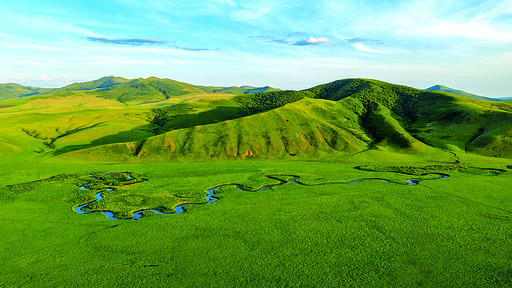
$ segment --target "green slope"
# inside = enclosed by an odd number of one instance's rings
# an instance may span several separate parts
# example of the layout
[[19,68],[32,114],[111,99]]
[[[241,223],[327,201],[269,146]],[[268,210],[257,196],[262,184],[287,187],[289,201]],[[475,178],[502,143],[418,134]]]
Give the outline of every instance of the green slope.
[[85,90],[89,90],[101,88],[105,88],[120,85],[131,81],[124,78],[111,76],[107,76],[93,81],[74,83],[66,86],[55,91],[70,91]]
[[224,121],[208,125],[200,125],[182,129],[178,129],[155,136],[143,141],[102,146],[68,154],[66,157],[79,158],[96,158],[112,160],[126,160],[132,158],[138,158],[142,160],[185,160],[189,159],[202,160],[227,159],[276,159],[302,157],[306,158],[327,157],[331,153],[339,154],[357,152],[366,149],[370,140],[357,120],[358,116],[339,103],[323,100],[305,98],[289,105],[266,112],[228,121]]
[[15,98],[32,96],[40,94],[54,90],[50,88],[42,88],[26,86],[14,83],[8,83],[6,84],[0,84],[0,100],[14,99]]
[[511,141],[512,105],[505,102],[482,101],[444,92],[431,92],[369,79],[348,79],[336,81],[301,91],[278,91],[234,96],[226,93],[215,93],[205,88],[167,79],[151,78],[130,80],[112,77],[106,77],[95,81],[69,86],[47,93],[45,97],[36,97],[22,105],[4,108],[6,120],[0,127],[3,136],[0,140],[6,154],[14,156],[21,151],[28,157],[37,152],[40,157],[56,157],[79,159],[156,161],[164,160],[267,159],[293,159],[297,158],[320,159],[358,154],[373,155],[371,151],[384,151],[403,154],[442,153],[450,152],[458,158],[471,152],[487,156],[512,157],[510,146]]
[[[227,109],[227,102],[214,108],[198,113],[191,104],[184,104],[167,110],[180,110],[159,118],[156,122],[164,121],[158,130],[163,134],[141,141],[97,147],[67,155],[65,157],[79,158],[83,157],[114,160],[129,159],[154,160],[158,159],[177,160],[248,159],[324,158],[361,152],[371,148],[397,151],[409,153],[424,152],[432,148],[415,139],[403,126],[408,120],[403,118],[409,108],[412,88],[392,85],[380,81],[353,79],[333,83],[305,91],[283,91],[236,96],[230,103],[231,110]],[[193,119],[207,119],[204,115],[218,119],[215,121],[194,122]],[[224,118],[219,113],[233,112]],[[355,90],[348,89],[346,85],[350,87],[361,86]],[[332,90],[329,95],[326,91],[326,87]],[[184,123],[178,120],[189,118]],[[335,101],[329,99],[341,99]]]
[[248,94],[271,91],[278,91],[279,89],[268,87],[253,87],[249,86],[235,87],[221,87],[199,86],[194,85],[169,79],[162,79],[154,77],[147,78],[129,79],[119,77],[109,76],[92,81],[79,83],[75,83],[53,91],[50,95],[63,96],[73,96],[76,92],[81,91],[92,94],[98,97],[108,99],[115,99],[122,103],[130,103],[135,104],[155,102],[160,102],[171,98],[189,95],[196,95],[208,93],[213,94],[227,94],[231,95]]
[[431,87],[430,87],[424,90],[431,91],[444,92],[458,95],[463,96],[474,99],[481,100],[495,101],[499,101],[499,99],[488,98],[486,97],[473,94],[466,92],[462,90],[457,90],[446,86],[440,85],[435,85]]

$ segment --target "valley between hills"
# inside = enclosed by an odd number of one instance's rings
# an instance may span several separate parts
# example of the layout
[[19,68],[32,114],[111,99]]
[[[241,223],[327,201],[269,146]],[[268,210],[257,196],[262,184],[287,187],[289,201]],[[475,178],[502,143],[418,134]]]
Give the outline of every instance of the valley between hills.
[[296,286],[455,287],[512,285],[511,239],[512,200],[509,189],[512,178],[512,101],[499,101],[439,86],[424,90],[367,79],[344,79],[298,91],[264,87],[222,87],[200,86],[160,78],[128,79],[112,76],[55,89],[28,87],[16,84],[0,84],[0,219],[2,229],[0,286],[118,286],[147,287],[170,283],[177,286]]

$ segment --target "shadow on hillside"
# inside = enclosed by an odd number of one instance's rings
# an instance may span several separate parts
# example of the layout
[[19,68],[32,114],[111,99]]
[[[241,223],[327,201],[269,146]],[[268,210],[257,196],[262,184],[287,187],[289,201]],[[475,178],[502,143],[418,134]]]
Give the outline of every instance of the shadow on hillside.
[[184,129],[196,126],[203,125],[214,124],[220,122],[244,117],[250,115],[250,114],[246,108],[236,107],[217,107],[214,109],[198,113],[185,114],[179,115],[171,115],[163,126],[159,127],[152,124],[149,124],[136,127],[128,131],[121,132],[96,139],[87,144],[79,145],[74,145],[63,147],[52,152],[53,156],[58,156],[70,152],[105,145],[119,143],[135,142],[144,140],[150,137],[158,135],[174,130]]
[[57,149],[51,153],[56,156],[66,153],[89,148],[116,143],[120,143],[140,141],[152,136],[149,131],[149,125],[142,125],[134,128],[128,131],[121,132],[103,137],[97,139],[92,141],[88,144],[67,146]]
[[247,108],[239,107],[230,107],[220,106],[210,110],[197,113],[184,114],[174,115],[169,115],[169,116],[164,126],[159,127],[155,127],[157,131],[155,134],[156,135],[175,130],[193,127],[203,125],[213,124],[225,121],[230,120],[241,118],[247,116],[251,114]]

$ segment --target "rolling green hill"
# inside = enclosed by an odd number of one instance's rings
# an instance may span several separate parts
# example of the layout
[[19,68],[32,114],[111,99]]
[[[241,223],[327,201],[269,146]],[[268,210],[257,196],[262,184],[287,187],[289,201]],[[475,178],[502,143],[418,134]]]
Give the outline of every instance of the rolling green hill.
[[186,96],[194,96],[202,94],[236,95],[241,94],[251,94],[272,91],[279,91],[279,89],[268,87],[254,87],[250,86],[234,87],[221,87],[199,86],[194,85],[169,79],[162,79],[154,77],[147,78],[129,79],[111,76],[107,76],[94,81],[75,83],[69,85],[61,88],[47,91],[43,96],[58,96],[63,97],[76,95],[78,93],[85,93],[93,95],[97,97],[108,99],[114,99],[122,103],[144,103],[161,102],[172,98]]
[[268,92],[276,91],[280,91],[280,89],[274,88],[268,86],[262,87],[244,86],[236,87],[238,86],[224,87],[220,87],[200,86],[194,86],[208,93],[219,93],[236,94],[234,95],[241,94],[252,94]]
[[387,157],[394,155],[440,155],[453,161],[472,153],[494,157],[512,157],[512,105],[504,102],[495,102],[479,100],[444,92],[431,92],[369,79],[345,79],[299,91],[275,91],[252,94],[241,94],[242,90],[253,91],[251,87],[228,88],[219,93],[216,87],[197,86],[168,79],[151,78],[130,80],[113,77],[107,77],[94,81],[74,84],[46,93],[20,105],[2,109],[4,121],[0,125],[2,154],[14,157],[28,157],[74,159],[92,159],[110,161],[167,161],[253,159],[326,159],[368,155],[378,152]]
[[0,100],[15,99],[13,98],[26,97],[40,94],[54,90],[50,88],[42,88],[26,86],[21,85],[14,83],[8,83],[6,84],[0,84]]
[[444,92],[458,95],[463,96],[470,98],[479,100],[496,101],[500,101],[500,99],[494,98],[490,98],[482,96],[477,95],[460,90],[457,90],[446,86],[440,85],[435,85],[431,87],[430,87],[424,90],[431,91]]
[[131,81],[120,77],[108,76],[92,81],[75,83],[71,84],[59,89],[54,90],[57,92],[60,91],[68,91],[87,90],[91,90],[101,88],[106,88],[120,85]]

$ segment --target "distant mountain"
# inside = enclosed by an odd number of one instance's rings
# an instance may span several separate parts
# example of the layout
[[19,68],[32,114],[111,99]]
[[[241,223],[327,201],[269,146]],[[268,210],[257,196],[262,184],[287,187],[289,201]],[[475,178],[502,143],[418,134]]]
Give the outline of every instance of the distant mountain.
[[56,91],[68,91],[85,90],[89,90],[102,88],[106,88],[123,84],[132,81],[124,78],[111,76],[107,76],[96,80],[85,82],[74,83],[59,89],[56,89]]
[[466,97],[479,100],[496,101],[508,101],[512,100],[512,97],[504,97],[494,98],[481,96],[469,93],[461,90],[457,90],[446,86],[440,85],[434,85],[434,86],[427,88],[426,91],[443,92],[449,93]]
[[141,103],[162,101],[174,97],[178,97],[186,95],[210,93],[218,93],[235,95],[250,94],[281,90],[267,86],[263,87],[242,86],[222,87],[198,86],[169,79],[163,79],[155,77],[132,79],[127,79],[119,77],[107,76],[93,81],[74,83],[58,89],[51,89],[27,87],[16,84],[1,84],[0,91],[2,93],[1,87],[6,86],[5,98],[0,94],[0,100],[32,95],[59,96],[73,96],[78,94],[74,92],[84,93],[102,98],[111,99],[115,99],[122,103],[135,102]]
[[12,99],[22,97],[26,97],[36,95],[54,90],[50,88],[42,88],[26,86],[14,83],[8,83],[6,84],[0,84],[0,100]]
[[267,92],[277,91],[281,91],[280,89],[267,86],[263,87],[256,87],[250,86],[245,85],[245,86],[236,87],[238,86],[225,87],[221,87],[199,86],[194,86],[208,93],[224,93],[237,95],[244,94],[253,94]]
[[444,92],[453,94],[463,96],[470,98],[479,100],[496,101],[500,101],[500,99],[492,98],[490,98],[469,93],[461,90],[457,90],[446,86],[440,85],[435,85],[431,87],[430,87],[424,90],[431,91]]

